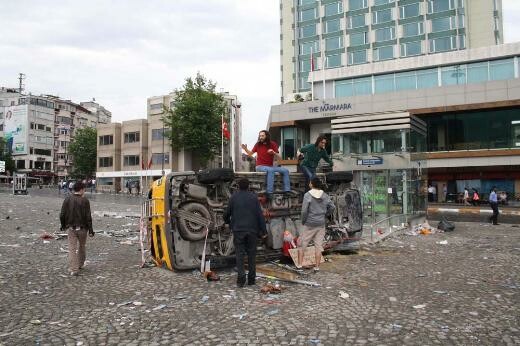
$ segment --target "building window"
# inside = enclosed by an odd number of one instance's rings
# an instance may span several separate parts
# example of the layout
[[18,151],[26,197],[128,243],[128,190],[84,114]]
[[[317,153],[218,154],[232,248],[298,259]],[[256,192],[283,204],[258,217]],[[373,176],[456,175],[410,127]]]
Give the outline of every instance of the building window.
[[467,66],[467,82],[470,83],[475,83],[484,82],[488,80],[489,78],[488,62],[479,62],[481,63],[477,63],[469,64]]
[[416,23],[411,23],[402,25],[403,33],[403,37],[409,37],[413,36],[422,35],[424,32],[424,23],[422,22],[414,22]]
[[404,6],[402,6],[398,9],[400,9],[400,18],[403,19],[419,16],[420,12],[420,8],[419,3],[415,3]]
[[35,155],[48,156],[52,156],[51,151],[50,149],[41,149],[35,148],[33,151]]
[[414,72],[403,72],[401,73],[396,73],[395,76],[395,89],[396,91],[417,89],[416,77],[416,73]]
[[457,24],[457,17],[453,16],[447,16],[449,17],[436,18],[431,20],[432,28],[432,32],[438,32],[456,29],[458,27]]
[[374,0],[374,6],[382,5],[390,3],[394,3],[396,1],[394,0]]
[[3,131],[4,129],[4,125],[2,124],[0,124],[0,131]]
[[459,66],[443,67],[441,69],[441,86],[453,85],[457,85],[466,84],[466,65],[457,65]]
[[303,38],[312,36],[316,35],[316,25],[314,24],[306,26],[303,27],[300,27],[300,37]]
[[317,15],[317,9],[315,8],[311,8],[313,9],[302,10],[304,11],[299,11],[299,21],[304,21],[316,19]]
[[385,46],[383,47],[379,47],[375,49],[374,48],[373,54],[374,52],[374,61],[379,61],[393,59],[394,57],[394,46]]
[[428,69],[422,70],[417,71],[417,88],[419,89],[430,88],[439,86],[438,77],[438,71],[437,67],[432,69]]
[[105,145],[112,145],[113,143],[113,135],[104,135],[99,137],[99,144],[100,146]]
[[152,129],[152,141],[155,140],[161,140],[165,137],[163,135],[164,133],[162,128],[158,129]]
[[169,162],[169,153],[153,153],[152,156],[152,164],[155,165],[162,165],[163,161],[166,164],[170,163]]
[[414,41],[416,42],[412,42],[402,43],[400,46],[401,53],[401,57],[413,56],[422,54],[422,42],[420,41]]
[[340,20],[339,18],[337,19],[329,20],[324,22],[324,32],[327,33],[337,32],[340,31]]
[[163,110],[163,106],[164,107],[163,103],[158,103],[156,104],[150,104],[150,110]]
[[490,61],[489,66],[489,72],[490,80],[502,80],[513,79],[515,78],[514,69],[514,59],[504,59],[500,60]]
[[139,155],[125,155],[123,158],[123,165],[126,166],[137,166],[140,164]]
[[325,16],[330,16],[338,14],[343,12],[342,3],[343,2],[335,2],[337,3],[333,3],[325,5]]
[[329,68],[333,68],[341,66],[341,54],[337,54],[333,55],[330,55],[326,56],[326,67]]
[[26,164],[25,161],[26,160],[16,160],[16,168],[19,169],[25,169]]
[[377,42],[379,42],[391,40],[395,39],[395,27],[387,27],[385,28],[377,29],[375,32],[375,37]]
[[457,36],[449,36],[445,37],[442,37],[434,39],[430,39],[429,44],[430,42],[430,52],[434,53],[437,52],[441,52],[446,51],[453,50],[457,48]]
[[319,41],[312,41],[310,42],[302,43],[298,46],[300,46],[300,55],[306,55],[311,53],[311,49],[313,53],[319,52],[320,50],[320,46]]
[[140,133],[138,132],[130,132],[128,133],[124,133],[124,143],[135,143],[140,141]]
[[301,90],[309,89],[311,88],[311,84],[312,83],[308,82],[308,73],[304,73],[306,74],[300,74],[299,83],[300,81],[299,88]]
[[374,78],[374,86],[375,88],[374,93],[383,93],[396,91],[395,90],[394,74],[386,74],[388,75],[384,75],[376,76]]
[[390,9],[386,9],[384,10],[376,11],[372,13],[372,19],[373,19],[372,23],[374,24],[378,24],[390,21],[392,20],[392,10]]
[[349,52],[348,57],[348,63],[349,65],[353,65],[365,63],[367,62],[367,55],[366,50],[357,50],[359,51],[355,51]]
[[99,157],[99,167],[112,167],[113,165],[113,157]]
[[318,0],[298,0],[298,4],[299,6],[311,4],[315,3]]
[[349,29],[361,27],[366,25],[366,16],[365,14],[361,14],[359,15],[351,16],[347,18],[348,26]]
[[338,49],[343,47],[343,43],[342,36],[339,36],[335,37],[327,38],[325,41],[325,48],[327,51],[332,50]]
[[300,60],[300,71],[303,72],[309,72],[311,70],[311,66],[310,59]]
[[[456,0],[428,0],[428,12],[429,14],[434,13],[436,13],[450,10],[455,8],[456,6]],[[463,1],[459,1],[460,7],[463,7]]]
[[349,0],[349,11],[351,11],[366,8],[368,7],[368,0]]
[[45,131],[43,130],[45,130],[45,125],[43,124],[37,124],[37,130]]
[[361,32],[359,33],[351,33],[350,36],[350,46],[354,46],[367,44],[368,42],[368,33],[366,32]]

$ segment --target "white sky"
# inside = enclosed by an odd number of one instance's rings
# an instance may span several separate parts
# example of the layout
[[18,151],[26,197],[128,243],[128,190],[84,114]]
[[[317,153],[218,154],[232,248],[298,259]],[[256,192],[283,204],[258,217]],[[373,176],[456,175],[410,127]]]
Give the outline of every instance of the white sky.
[[[19,71],[27,75],[26,90],[36,94],[54,94],[78,103],[94,98],[113,113],[113,122],[146,117],[146,97],[165,94],[183,85],[185,78],[200,72],[217,83],[217,88],[239,96],[244,116],[244,142],[253,143],[259,130],[265,127],[271,105],[280,103],[279,18],[279,0],[93,0],[83,1],[61,0],[32,1],[28,0],[0,0],[2,31],[0,35],[0,86],[16,87]],[[506,42],[520,41],[520,0],[503,0],[505,37]],[[488,0],[466,0],[471,1],[492,1]]]

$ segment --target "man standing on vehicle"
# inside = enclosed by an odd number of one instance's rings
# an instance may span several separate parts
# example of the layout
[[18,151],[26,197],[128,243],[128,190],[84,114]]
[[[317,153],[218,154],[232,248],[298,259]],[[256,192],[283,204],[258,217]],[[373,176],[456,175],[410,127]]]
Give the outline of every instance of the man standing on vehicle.
[[493,213],[491,217],[489,218],[490,222],[494,225],[498,225],[498,217],[499,213],[498,206],[498,201],[495,187],[493,187],[490,193],[489,199],[489,203],[492,209]]
[[271,139],[268,131],[264,130],[259,132],[258,141],[250,151],[245,144],[241,145],[242,149],[247,153],[249,157],[252,157],[254,153],[257,153],[256,162],[256,172],[267,172],[267,182],[266,193],[269,198],[274,191],[274,178],[276,172],[281,173],[283,177],[283,192],[287,193],[291,192],[291,189],[288,169],[281,167],[274,167],[273,165],[275,156],[277,156],[279,152],[277,143]]
[[246,279],[244,267],[244,254],[247,253],[248,259],[248,285],[254,285],[256,277],[256,249],[257,239],[260,235],[264,239],[266,236],[266,226],[264,216],[257,197],[254,193],[248,191],[249,187],[249,180],[244,178],[238,181],[239,191],[235,192],[230,199],[226,210],[224,214],[224,220],[230,227],[233,233],[233,241],[235,249],[237,270],[238,271],[237,284],[238,287],[242,287],[246,284]]
[[321,257],[323,249],[323,243],[325,235],[326,217],[334,212],[335,207],[329,196],[322,190],[322,181],[317,177],[313,177],[310,183],[310,190],[304,196],[302,206],[301,219],[303,227],[302,233],[298,239],[298,267],[302,267],[304,252],[310,241],[314,241],[315,251],[315,264],[314,271],[319,271],[319,266],[321,261]]
[[87,233],[92,237],[94,236],[90,206],[89,200],[84,196],[85,190],[85,186],[80,180],[73,185],[74,193],[68,196],[63,202],[60,214],[61,230],[67,230],[69,246],[68,263],[70,276],[78,276],[79,270],[83,268],[86,256],[86,252],[85,245],[86,245]]
[[303,153],[304,158],[300,166],[305,177],[305,188],[307,192],[309,183],[313,177],[315,177],[317,168],[320,160],[323,159],[330,164],[331,168],[333,166],[333,162],[329,156],[325,148],[327,143],[327,140],[325,136],[318,136],[316,141],[313,145],[312,143],[304,146],[298,150],[298,156]]

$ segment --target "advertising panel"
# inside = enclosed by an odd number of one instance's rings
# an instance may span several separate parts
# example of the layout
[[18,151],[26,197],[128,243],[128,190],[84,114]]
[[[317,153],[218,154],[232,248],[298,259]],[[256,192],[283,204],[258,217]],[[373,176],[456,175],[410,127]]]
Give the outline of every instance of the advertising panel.
[[4,108],[5,117],[4,122],[4,135],[8,149],[12,155],[23,155],[28,154],[28,105],[20,105],[18,106],[12,106]]

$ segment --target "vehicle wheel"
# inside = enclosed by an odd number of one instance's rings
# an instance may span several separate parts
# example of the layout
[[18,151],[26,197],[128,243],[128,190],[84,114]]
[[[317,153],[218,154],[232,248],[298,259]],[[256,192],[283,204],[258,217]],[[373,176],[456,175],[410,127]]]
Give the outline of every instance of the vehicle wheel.
[[337,171],[333,172],[330,172],[325,174],[326,178],[326,182],[330,184],[339,183],[349,183],[353,180],[353,176],[352,172],[348,171]]
[[210,184],[218,182],[231,182],[234,178],[234,173],[233,169],[227,168],[218,168],[214,169],[209,169],[203,170],[197,173],[197,178],[200,183],[206,184]]
[[[184,239],[192,241],[196,241],[201,240],[205,238],[205,233],[206,227],[202,224],[185,218],[181,216],[179,218],[179,231],[181,235]],[[211,220],[211,216],[209,210],[203,205],[199,203],[189,203],[180,207],[180,210],[190,213],[197,217],[207,220],[208,222]]]

